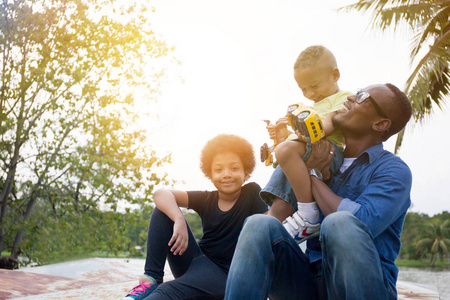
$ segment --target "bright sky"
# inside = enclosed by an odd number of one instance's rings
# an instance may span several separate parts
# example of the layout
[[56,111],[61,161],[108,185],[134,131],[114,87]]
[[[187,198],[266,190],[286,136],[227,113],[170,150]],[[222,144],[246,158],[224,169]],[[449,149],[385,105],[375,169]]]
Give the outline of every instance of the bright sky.
[[[185,190],[211,190],[215,188],[199,170],[199,154],[207,140],[221,133],[237,134],[249,140],[253,144],[258,163],[251,179],[264,187],[274,169],[259,162],[259,147],[266,142],[270,144],[263,119],[275,121],[284,114],[288,105],[299,100],[311,105],[302,95],[293,78],[292,66],[299,53],[309,45],[320,44],[330,49],[336,57],[341,72],[340,89],[353,91],[371,84],[391,82],[402,89],[412,69],[410,65],[410,38],[404,31],[397,34],[375,32],[368,27],[370,16],[357,13],[336,12],[336,8],[349,4],[354,1],[246,0],[213,1],[209,0],[154,0],[155,13],[150,16],[155,32],[160,34],[169,45],[175,47],[175,55],[183,64],[172,71],[171,80],[164,88],[155,109],[159,113],[160,122],[157,126],[152,119],[145,124],[151,131],[150,145],[161,154],[172,152],[173,164],[165,169],[171,178],[180,181],[174,188]],[[450,209],[450,193],[446,184],[450,183],[449,139],[444,136],[444,129],[450,128],[450,113],[448,109],[434,113],[433,118],[421,126],[408,127],[400,154],[413,171],[412,211],[434,214]],[[395,136],[385,143],[385,148],[392,151],[395,141]]]

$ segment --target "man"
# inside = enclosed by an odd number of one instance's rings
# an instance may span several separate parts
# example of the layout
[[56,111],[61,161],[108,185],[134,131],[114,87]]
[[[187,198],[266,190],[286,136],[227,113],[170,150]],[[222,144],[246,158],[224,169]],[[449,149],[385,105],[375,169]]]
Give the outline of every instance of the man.
[[[390,83],[370,86],[354,95],[349,96],[344,109],[339,110],[332,122],[343,132],[346,144],[343,169],[326,184],[321,180],[320,172],[326,180],[332,146],[326,141],[317,142],[313,150],[313,155],[306,163],[310,171],[313,196],[325,217],[321,224],[320,237],[308,240],[306,254],[302,252],[292,237],[278,220],[283,218],[264,215],[252,216],[248,218],[240,235],[227,280],[225,299],[310,299],[397,299],[396,284],[398,272],[395,261],[400,250],[400,235],[405,215],[410,204],[410,192],[412,180],[410,169],[400,158],[383,149],[382,142],[401,130],[409,120],[412,112],[411,105],[404,93]],[[286,216],[293,212],[293,207],[281,199],[273,203],[278,214],[284,210]],[[301,157],[289,156],[293,164]]]

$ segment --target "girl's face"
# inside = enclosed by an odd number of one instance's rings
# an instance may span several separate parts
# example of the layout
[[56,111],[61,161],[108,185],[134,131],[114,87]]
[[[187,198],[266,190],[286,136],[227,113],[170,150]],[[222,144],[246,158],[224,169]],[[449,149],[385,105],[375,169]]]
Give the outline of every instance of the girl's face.
[[218,190],[220,192],[224,194],[229,195],[239,192],[243,184],[248,177],[245,173],[243,164],[239,156],[232,152],[226,152],[222,153],[219,153],[215,155],[212,161],[211,168],[211,180],[214,185]]

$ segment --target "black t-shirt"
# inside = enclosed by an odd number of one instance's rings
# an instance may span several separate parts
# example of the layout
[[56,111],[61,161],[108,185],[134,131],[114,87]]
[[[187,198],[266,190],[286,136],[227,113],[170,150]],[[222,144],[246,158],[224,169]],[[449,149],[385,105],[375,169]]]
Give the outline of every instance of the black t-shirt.
[[239,235],[245,219],[249,216],[256,213],[263,213],[267,211],[268,207],[262,200],[259,195],[261,189],[259,185],[253,182],[244,185],[241,190],[241,194],[232,208],[225,212],[220,210],[218,206],[218,191],[192,191],[188,192],[189,202],[189,207],[198,213],[202,221],[203,235],[199,243],[199,245],[205,255],[224,270],[227,274],[229,269]]

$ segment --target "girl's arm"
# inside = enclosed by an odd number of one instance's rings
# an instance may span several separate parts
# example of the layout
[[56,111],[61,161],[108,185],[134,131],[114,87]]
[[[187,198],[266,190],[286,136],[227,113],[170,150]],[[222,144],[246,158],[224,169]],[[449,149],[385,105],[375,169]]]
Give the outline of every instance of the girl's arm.
[[188,196],[187,192],[183,191],[167,190],[161,189],[163,190],[157,190],[154,194],[154,200],[155,204],[158,209],[169,217],[174,223],[173,234],[171,239],[168,244],[171,248],[170,251],[175,255],[182,255],[188,247],[188,232],[185,218],[179,207],[188,207]]

